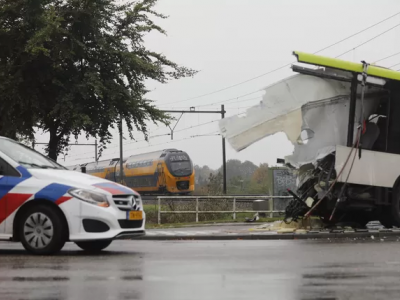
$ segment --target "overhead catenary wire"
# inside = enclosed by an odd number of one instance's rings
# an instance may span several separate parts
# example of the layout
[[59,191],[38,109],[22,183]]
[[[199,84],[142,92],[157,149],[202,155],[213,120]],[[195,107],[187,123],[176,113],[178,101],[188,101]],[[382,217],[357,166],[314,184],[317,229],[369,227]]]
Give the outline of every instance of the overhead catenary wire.
[[399,52],[397,52],[393,54],[380,59],[373,62],[375,64],[379,62],[383,61],[389,58],[391,58],[400,54],[400,50]]
[[[219,120],[213,120],[211,121],[205,122],[200,124],[188,127],[183,128],[175,131],[176,132],[180,132],[188,130],[202,126],[214,123],[218,121]],[[131,142],[125,143],[124,142],[124,147],[127,146],[141,142],[146,142],[145,138],[140,140],[136,140]],[[172,134],[168,133],[166,134],[162,134],[153,136],[149,136],[148,139],[160,137],[169,136]],[[92,153],[92,151],[88,152],[85,152],[80,154],[76,154],[68,156],[70,158]],[[119,145],[112,145],[114,146],[104,148],[104,151],[115,148],[119,147]]]
[[[400,24],[397,24],[397,25],[381,33],[349,50],[335,57],[337,58],[346,54],[370,42],[382,35],[400,26]],[[206,107],[206,106],[210,107],[216,104],[225,103],[234,100],[262,91],[262,89],[260,89],[250,93],[225,100],[216,102],[210,104],[206,104],[197,106],[195,107]],[[396,53],[378,60],[375,63],[386,59],[394,56],[398,54],[400,54],[400,52]],[[293,62],[282,67],[286,67],[296,62],[297,61],[293,61]],[[319,51],[313,53],[316,54],[322,51],[323,50],[319,50]],[[400,13],[397,13],[396,15],[400,14]],[[326,49],[328,48],[330,47],[326,47]],[[239,101],[238,101],[236,102],[241,102]],[[177,103],[180,101],[176,102]]]
[[[238,97],[232,98],[226,101],[222,101],[213,103],[214,104],[209,104],[197,106],[195,107],[211,107],[217,104],[222,103],[226,103],[228,105],[237,103],[246,102],[258,99],[261,100],[262,100],[262,96],[255,97],[248,99],[239,100],[237,99],[241,97],[240,96]],[[232,101],[232,100],[236,100],[238,101],[231,102],[228,101]],[[227,102],[229,102],[228,104]]]
[[400,23],[390,28],[368,40],[364,42],[341,54],[335,57],[336,58],[338,58],[360,47],[372,41],[377,38],[394,29],[400,26]]
[[[146,139],[142,139],[138,140],[135,140],[131,142],[125,143],[124,146],[129,146],[129,145],[137,143],[146,141]],[[108,147],[104,148],[104,151],[107,150],[120,147],[118,146],[120,145],[116,145],[112,144],[112,146],[106,146]],[[74,157],[86,154],[92,153],[92,151],[88,152],[86,152],[78,154],[76,154],[68,156],[69,157]],[[152,136],[148,138],[153,138],[165,136],[170,136],[170,133],[168,133],[166,134],[157,135],[153,136]]]
[[[215,94],[235,87],[257,79],[265,76],[280,70],[296,62],[294,61],[273,69],[265,73],[259,75],[238,83],[204,94],[186,99],[178,101],[166,103],[166,105],[185,102],[197,99]],[[384,19],[365,28],[353,34],[342,39],[323,48],[313,53],[313,54],[317,54],[321,52],[345,41],[366,31],[391,19],[399,15],[400,12],[398,12]],[[356,48],[353,48],[340,55],[341,56],[351,51]],[[356,46],[357,48],[363,45]],[[393,30],[392,28],[387,31]],[[371,41],[376,38],[375,36]],[[396,27],[400,25],[400,24],[395,26]],[[370,42],[368,41],[363,44]],[[382,33],[382,34],[386,33],[387,32]]]
[[[378,62],[391,57],[395,56],[396,54],[400,54],[400,52],[398,52],[396,53],[391,55],[377,60],[374,62]],[[232,116],[239,116],[245,114],[246,114],[247,109],[246,111],[243,111],[238,113]],[[389,68],[389,69],[395,66],[400,65],[400,63],[396,63],[398,64],[393,65],[387,68]],[[398,71],[400,71],[400,69],[395,70]],[[253,107],[255,106],[251,106],[247,108]],[[232,102],[231,104],[235,103],[236,102]],[[240,102],[242,101],[237,101]]]
[[[241,102],[245,102],[261,98],[260,100],[262,100],[262,96],[254,97],[249,99],[239,100],[238,101],[239,98],[259,92],[260,92],[264,89],[261,89],[254,92],[248,93],[247,94],[231,98],[221,101],[215,102],[210,104],[198,105],[195,106],[196,108],[201,107],[212,107],[217,104],[225,103],[232,104]],[[390,55],[379,59],[373,62],[375,63],[372,64],[376,64],[378,62],[382,61],[400,54],[400,52],[396,52],[396,53]],[[389,67],[387,68],[391,68],[395,66],[400,65],[400,63],[398,63]],[[237,101],[231,102],[229,102],[234,100],[238,100]],[[183,107],[181,108],[185,108],[187,107]],[[400,71],[400,68],[399,70],[396,71]],[[244,112],[240,113],[243,114],[243,113]]]
[[195,125],[188,127],[178,130],[174,131],[176,132],[180,132],[192,129],[193,128],[195,128],[206,125],[217,122],[218,121],[220,120],[213,120],[211,121],[210,121],[196,125]]
[[399,63],[397,63],[389,67],[389,69],[390,69],[396,66],[400,65],[400,61]]
[[[224,103],[224,104],[230,101],[237,100],[240,98],[251,95],[257,93],[262,92],[262,89],[258,89],[258,90],[251,92],[238,96],[227,99],[220,101],[209,104],[195,105],[193,106],[196,107],[209,107],[213,106],[217,104],[221,104]],[[167,104],[163,105],[159,106],[161,107],[165,107]]]
[[[206,136],[220,136],[220,134],[210,133],[211,134],[201,135],[196,135],[180,139],[156,144],[154,144],[142,147],[135,148],[135,150],[140,149],[150,148],[150,147],[162,145],[167,144],[178,142],[194,138]],[[72,160],[69,162],[79,161],[87,159],[91,159],[94,157],[83,157],[81,158]],[[110,155],[114,153],[116,153],[119,151],[115,151],[115,152],[107,154],[108,155]],[[135,155],[139,155],[144,153],[137,153],[139,154],[135,154]],[[105,159],[107,159],[106,157]]]

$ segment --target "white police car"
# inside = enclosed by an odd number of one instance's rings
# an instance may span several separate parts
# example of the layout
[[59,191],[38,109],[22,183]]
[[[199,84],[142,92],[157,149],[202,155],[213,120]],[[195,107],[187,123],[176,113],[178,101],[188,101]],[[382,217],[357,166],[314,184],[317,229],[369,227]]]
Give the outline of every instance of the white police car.
[[13,241],[20,241],[28,252],[36,254],[52,254],[60,251],[66,242],[74,242],[81,248],[88,251],[100,251],[109,246],[114,239],[137,237],[145,234],[145,215],[139,194],[127,187],[99,178],[67,169],[41,154],[22,144],[8,138],[0,137],[0,240]]

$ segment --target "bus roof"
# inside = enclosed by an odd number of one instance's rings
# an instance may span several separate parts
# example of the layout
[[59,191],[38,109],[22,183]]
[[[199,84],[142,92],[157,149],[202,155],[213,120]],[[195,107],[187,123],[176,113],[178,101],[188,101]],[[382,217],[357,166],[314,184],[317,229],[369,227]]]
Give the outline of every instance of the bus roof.
[[[296,57],[298,62],[303,63],[319,66],[332,68],[347,71],[358,73],[363,73],[363,63],[356,63],[339,59],[322,56],[307,53],[298,51],[294,51],[293,53]],[[400,72],[377,66],[369,65],[367,72],[368,75],[380,78],[400,81]]]

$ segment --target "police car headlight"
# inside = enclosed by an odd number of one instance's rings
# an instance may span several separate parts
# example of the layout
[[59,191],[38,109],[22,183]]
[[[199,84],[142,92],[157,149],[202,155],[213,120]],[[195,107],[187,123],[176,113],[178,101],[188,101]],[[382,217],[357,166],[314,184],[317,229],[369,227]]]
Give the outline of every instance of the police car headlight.
[[88,190],[82,189],[71,189],[70,191],[69,189],[69,194],[78,199],[86,202],[91,204],[103,207],[109,207],[109,203],[106,195]]

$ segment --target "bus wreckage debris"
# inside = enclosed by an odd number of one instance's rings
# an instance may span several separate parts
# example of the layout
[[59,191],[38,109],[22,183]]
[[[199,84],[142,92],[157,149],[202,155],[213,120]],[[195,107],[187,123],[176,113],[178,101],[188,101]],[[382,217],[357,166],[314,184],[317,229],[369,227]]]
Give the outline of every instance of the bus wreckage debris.
[[400,72],[362,62],[358,63],[296,51],[294,55],[299,63],[312,65],[317,68],[293,67],[292,70],[298,73],[265,88],[263,98],[258,105],[247,109],[244,115],[228,117],[219,122],[220,132],[236,151],[240,151],[266,137],[279,133],[284,133],[293,146],[292,154],[279,159],[278,163],[283,164],[294,170],[297,176],[296,191],[290,194],[294,197],[286,208],[284,222],[295,221],[312,216],[318,217],[329,226],[340,224],[353,224],[358,227],[364,228],[369,221],[378,221],[387,228],[400,226]]

